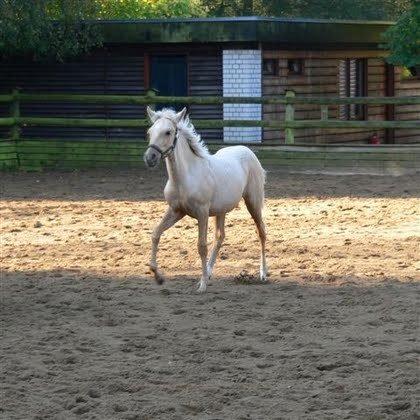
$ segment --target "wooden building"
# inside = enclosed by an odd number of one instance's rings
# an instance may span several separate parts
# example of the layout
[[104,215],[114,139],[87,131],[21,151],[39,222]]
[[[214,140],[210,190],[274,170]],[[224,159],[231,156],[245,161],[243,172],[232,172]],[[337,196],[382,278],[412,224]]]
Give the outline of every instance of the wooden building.
[[[420,96],[420,76],[402,78],[402,70],[385,63],[386,52],[381,47],[381,35],[392,23],[385,22],[327,21],[322,20],[245,17],[239,18],[108,21],[98,22],[104,37],[104,46],[72,62],[43,64],[13,60],[0,62],[0,92],[8,92],[17,87],[24,92],[35,92],[115,94],[143,94],[148,88],[155,88],[161,95],[198,96],[209,95],[240,96],[283,95],[286,90],[293,90],[299,96]],[[144,107],[132,105],[82,105],[71,103],[31,103],[22,105],[22,114],[28,116],[58,116],[104,118],[143,118]],[[366,143],[375,132],[384,143],[414,143],[420,141],[420,134],[416,130],[306,129],[296,131],[296,143],[342,143],[353,142]],[[284,119],[284,105],[194,105],[190,107],[191,117],[199,119]],[[143,138],[143,130],[118,128],[104,129],[29,127],[23,129],[23,136],[34,138],[59,138],[79,140],[126,140]],[[388,106],[341,106],[330,109],[330,118],[371,120],[376,119],[397,119],[420,120],[420,105]],[[255,128],[227,128],[201,131],[206,142],[267,142],[281,144],[284,140],[284,131]],[[296,119],[320,119],[319,105],[297,106]],[[3,116],[7,111],[3,106],[0,111]]]

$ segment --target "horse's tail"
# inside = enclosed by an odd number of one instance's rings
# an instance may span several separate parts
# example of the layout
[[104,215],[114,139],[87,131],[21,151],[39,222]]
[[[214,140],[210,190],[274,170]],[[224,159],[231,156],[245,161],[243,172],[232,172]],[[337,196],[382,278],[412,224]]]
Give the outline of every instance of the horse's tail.
[[265,171],[262,166],[255,154],[250,150],[252,156],[250,160],[250,165],[248,175],[248,181],[244,193],[244,198],[246,203],[255,209],[262,209],[264,205],[264,188],[266,176]]

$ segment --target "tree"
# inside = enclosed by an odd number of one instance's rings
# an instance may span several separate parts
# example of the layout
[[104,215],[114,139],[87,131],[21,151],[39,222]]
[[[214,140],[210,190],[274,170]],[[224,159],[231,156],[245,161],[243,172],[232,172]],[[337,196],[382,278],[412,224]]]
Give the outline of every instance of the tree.
[[199,0],[51,0],[0,0],[0,57],[23,57],[40,61],[63,61],[83,54],[102,43],[100,28],[92,22],[97,19],[124,19],[149,18],[187,17],[204,15],[204,9]]
[[96,0],[99,7],[98,17],[101,19],[131,19],[154,18],[189,17],[202,16],[204,13],[204,9],[199,0],[121,0],[117,1],[113,0]]
[[223,17],[228,16],[235,16],[252,15],[257,14],[255,7],[255,2],[248,0],[201,0],[201,3],[207,16]]
[[397,21],[396,25],[392,27],[386,32],[385,37],[387,44],[387,48],[391,51],[391,55],[387,59],[389,63],[393,64],[402,65],[409,68],[414,68],[420,65],[420,3],[416,0],[412,0],[412,7]]
[[285,17],[319,18],[330,19],[385,20],[396,19],[404,11],[409,7],[410,0],[301,0],[234,0],[230,1],[224,0],[202,0],[203,5],[209,15],[216,16],[232,16],[251,15]]
[[5,57],[24,57],[29,59],[63,61],[71,57],[80,55],[88,51],[93,47],[102,43],[98,29],[87,20],[95,17],[98,11],[96,0],[0,0],[0,56]]

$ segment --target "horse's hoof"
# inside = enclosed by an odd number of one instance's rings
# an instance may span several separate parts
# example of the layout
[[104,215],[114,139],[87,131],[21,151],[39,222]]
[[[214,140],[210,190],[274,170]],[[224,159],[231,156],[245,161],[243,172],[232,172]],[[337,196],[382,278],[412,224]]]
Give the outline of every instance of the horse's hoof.
[[163,284],[165,280],[163,279],[165,278],[155,273],[155,281],[158,285],[162,285]]
[[266,275],[260,275],[260,281],[263,283],[268,283],[268,276]]
[[205,283],[203,283],[200,281],[198,285],[197,292],[197,293],[202,294],[202,293],[206,292],[207,286]]
[[164,279],[160,274],[157,268],[158,267],[153,266],[149,266],[149,267],[151,271],[154,275],[154,278],[156,282],[158,285],[162,285],[164,283]]
[[161,276],[159,272],[155,269],[155,270],[152,269],[153,274],[154,272],[154,277],[155,281],[158,285],[162,285],[164,282],[165,281],[163,276]]
[[268,272],[266,270],[262,269],[260,271],[260,281],[264,283],[267,283],[268,281]]

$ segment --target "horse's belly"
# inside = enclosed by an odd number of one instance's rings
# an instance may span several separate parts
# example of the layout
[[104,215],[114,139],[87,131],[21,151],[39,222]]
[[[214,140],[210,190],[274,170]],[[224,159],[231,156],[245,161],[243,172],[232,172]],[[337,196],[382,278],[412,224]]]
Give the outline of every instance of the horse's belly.
[[238,181],[237,179],[235,183],[232,179],[229,179],[224,181],[221,188],[217,189],[214,194],[212,200],[210,204],[210,215],[214,215],[228,212],[234,209],[238,204],[242,197],[245,185],[244,182]]
[[[210,216],[214,216],[218,214],[226,213],[234,209],[238,204],[242,197],[242,194],[235,193],[237,194],[216,194],[210,202],[209,213]],[[170,207],[175,211],[184,213],[189,216],[195,218],[197,215],[197,210],[200,206],[197,200],[193,197],[189,197],[185,199],[178,197],[171,196],[167,201]]]
[[210,207],[209,214],[209,216],[214,216],[227,213],[231,211],[238,206],[238,202],[241,200],[237,200],[239,201],[235,203],[229,203],[225,205],[218,205]]

